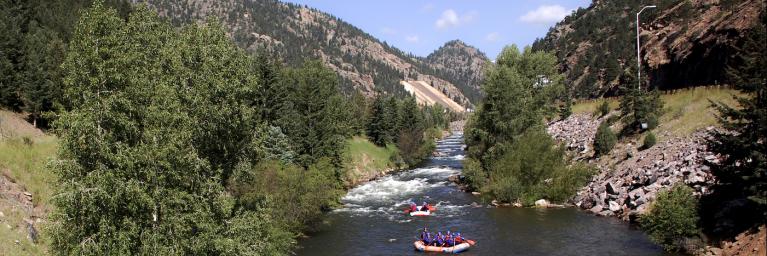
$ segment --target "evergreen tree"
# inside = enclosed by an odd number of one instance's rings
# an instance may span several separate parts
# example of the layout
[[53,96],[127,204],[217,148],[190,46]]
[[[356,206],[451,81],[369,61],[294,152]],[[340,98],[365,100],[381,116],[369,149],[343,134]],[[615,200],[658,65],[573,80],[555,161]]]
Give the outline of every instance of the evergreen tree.
[[[767,215],[767,84],[767,49],[763,46],[767,37],[767,14],[762,14],[761,23],[748,33],[744,44],[737,55],[728,63],[727,73],[732,84],[746,95],[734,97],[740,107],[731,107],[718,101],[713,104],[719,113],[719,121],[727,131],[721,132],[716,132],[710,142],[711,150],[725,157],[720,164],[713,164],[713,173],[721,184],[718,193],[724,202],[745,198],[749,199],[756,207],[745,207],[739,211],[748,212],[758,212],[759,217],[747,213],[741,216],[726,216],[742,227],[748,228],[757,223],[763,223]],[[716,223],[724,221],[717,218]],[[722,209],[718,205],[713,208]]]
[[379,146],[384,146],[391,141],[391,137],[390,137],[388,132],[390,123],[387,119],[387,109],[383,97],[379,94],[373,101],[370,115],[370,119],[367,126],[367,136],[371,139],[373,143]]

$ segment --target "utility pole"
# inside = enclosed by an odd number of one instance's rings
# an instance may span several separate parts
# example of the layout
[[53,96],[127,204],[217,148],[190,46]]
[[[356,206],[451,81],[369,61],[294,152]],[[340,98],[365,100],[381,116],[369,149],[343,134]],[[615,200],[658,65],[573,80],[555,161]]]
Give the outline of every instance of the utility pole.
[[640,47],[640,28],[639,17],[642,12],[646,9],[651,8],[656,8],[656,6],[654,5],[648,5],[650,6],[645,6],[637,13],[636,14],[636,36],[637,58],[637,68],[638,76],[637,74],[638,87],[641,91],[641,68]]

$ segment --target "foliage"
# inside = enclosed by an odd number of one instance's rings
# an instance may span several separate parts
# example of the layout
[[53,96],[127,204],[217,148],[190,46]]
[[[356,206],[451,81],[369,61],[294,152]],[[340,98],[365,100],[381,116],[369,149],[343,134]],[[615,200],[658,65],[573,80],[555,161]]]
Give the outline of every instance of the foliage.
[[516,143],[505,145],[509,147],[505,152],[489,170],[488,181],[489,185],[482,190],[492,194],[499,200],[509,202],[519,200],[526,205],[531,205],[537,200],[543,198],[559,202],[565,201],[575,193],[590,177],[590,170],[581,166],[567,166],[564,156],[564,149],[556,145],[553,140],[546,133],[536,130],[531,130],[521,135]]
[[572,108],[573,102],[572,98],[569,96],[569,92],[565,94],[564,102],[560,108],[559,113],[561,121],[569,117],[573,112]]
[[[281,216],[277,219],[284,227],[293,232],[300,232],[307,229],[314,228],[316,223],[320,221],[323,209],[327,209],[340,196],[342,191],[335,179],[333,166],[328,159],[323,159],[306,169],[295,165],[284,164],[278,161],[264,161],[254,166],[246,164],[239,166],[231,181],[230,191],[237,199],[237,204],[245,209],[256,210],[263,208],[268,209],[270,216]],[[271,207],[262,207],[263,203],[271,203]]]
[[[47,1],[37,0],[21,1],[1,0],[0,5],[0,60],[0,106],[16,111],[26,111],[29,115],[31,122],[37,127],[48,128],[48,123],[54,116],[47,113],[58,111],[62,95],[62,72],[60,67],[64,60],[68,42],[75,24],[79,16],[79,9],[90,4],[91,0],[77,0]],[[107,0],[105,5],[117,7],[121,16],[125,18],[130,9],[128,1],[122,0]]]
[[676,184],[671,188],[660,193],[648,212],[639,219],[641,226],[649,235],[652,240],[662,245],[667,250],[672,251],[680,249],[680,244],[684,238],[695,236],[698,232],[697,222],[699,218],[697,212],[697,207],[698,201],[693,195],[693,189],[690,188],[683,184]]
[[528,205],[538,199],[545,198],[556,201],[564,201],[590,178],[590,171],[582,166],[567,166],[564,149],[554,143],[543,128],[543,119],[556,111],[555,100],[561,97],[564,91],[561,81],[561,76],[556,69],[556,60],[552,54],[541,52],[534,52],[527,47],[522,53],[514,45],[504,49],[497,59],[497,65],[486,73],[484,88],[486,95],[485,99],[467,123],[466,138],[468,157],[465,163],[464,173],[471,189],[481,190],[500,200],[509,201],[519,200]]
[[[767,218],[767,130],[767,76],[764,71],[767,67],[767,51],[764,46],[764,42],[767,38],[767,14],[762,14],[761,23],[748,33],[745,42],[741,47],[741,53],[734,55],[728,63],[727,73],[734,85],[743,94],[733,96],[739,107],[729,106],[720,101],[713,102],[713,107],[718,111],[720,123],[725,130],[715,132],[709,142],[711,151],[724,156],[720,163],[710,163],[714,175],[719,183],[710,197],[712,203],[706,205],[707,209],[711,213],[706,220],[716,224],[712,230],[719,235],[734,235],[744,230],[764,223]],[[733,207],[738,204],[742,207]]]
[[602,117],[606,115],[610,112],[610,109],[608,101],[604,100],[599,106],[596,113],[593,115],[600,117]]
[[596,156],[606,155],[610,152],[616,143],[617,139],[616,135],[612,131],[608,122],[604,121],[599,126],[595,135],[593,144]]
[[643,140],[643,144],[642,148],[647,149],[649,149],[650,148],[656,144],[656,136],[651,132],[650,132],[646,134]]
[[646,131],[656,128],[659,124],[659,118],[662,114],[663,106],[663,102],[660,98],[660,94],[656,89],[650,92],[646,92],[641,90],[635,89],[631,86],[627,86],[625,95],[621,98],[620,105],[621,115],[624,126],[624,130],[627,132],[632,132],[645,130],[642,126],[646,124]]

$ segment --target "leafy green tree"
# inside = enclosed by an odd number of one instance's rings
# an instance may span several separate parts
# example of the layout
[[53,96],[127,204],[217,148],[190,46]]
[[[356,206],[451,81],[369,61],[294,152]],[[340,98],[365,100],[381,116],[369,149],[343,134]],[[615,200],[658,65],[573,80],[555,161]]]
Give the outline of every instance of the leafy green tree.
[[698,201],[693,195],[694,190],[683,184],[676,184],[672,188],[660,192],[657,198],[648,212],[638,218],[643,229],[647,231],[651,239],[657,243],[661,244],[666,250],[673,251],[680,249],[681,245],[682,239],[697,235],[698,231],[697,223],[699,219],[697,212],[697,207]]
[[608,122],[604,120],[599,126],[595,135],[593,144],[596,156],[600,156],[608,154],[612,149],[616,143],[617,139],[616,135],[612,131]]
[[[59,191],[54,200],[56,206],[51,227],[51,248],[55,254],[241,254],[247,255],[286,254],[294,239],[265,208],[243,208],[225,189],[227,173],[257,157],[247,153],[253,139],[253,130],[243,133],[256,122],[244,123],[253,117],[242,99],[250,97],[252,83],[247,79],[247,56],[226,40],[226,36],[220,27],[201,25],[186,28],[179,34],[146,7],[139,7],[125,23],[114,11],[97,2],[86,11],[76,29],[63,67],[65,91],[68,107],[56,124],[61,138],[59,159],[52,167],[59,177]],[[207,141],[206,136],[217,141]]]
[[18,13],[23,11],[20,6],[9,0],[0,0],[0,104],[11,109],[18,109],[22,104],[19,99],[20,89],[17,81],[20,77],[18,72],[21,55],[20,44],[22,40],[21,27],[21,21]]
[[483,88],[486,94],[485,99],[468,122],[466,142],[468,147],[468,157],[465,175],[472,188],[479,189],[501,200],[508,201],[520,200],[527,205],[540,198],[560,201],[570,197],[590,176],[589,169],[579,166],[568,166],[565,162],[564,149],[557,146],[544,130],[543,120],[556,112],[555,100],[561,97],[563,91],[562,77],[556,68],[556,58],[551,54],[543,52],[534,52],[527,48],[521,53],[514,45],[504,49],[497,59],[495,67],[487,71]]

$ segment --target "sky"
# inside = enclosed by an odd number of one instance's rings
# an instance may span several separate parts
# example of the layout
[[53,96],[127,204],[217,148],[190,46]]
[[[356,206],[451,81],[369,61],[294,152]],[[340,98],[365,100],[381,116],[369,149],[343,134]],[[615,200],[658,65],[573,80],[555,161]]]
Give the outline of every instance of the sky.
[[579,7],[586,7],[592,2],[588,0],[424,0],[286,0],[290,2],[305,5],[329,13],[406,52],[425,57],[448,41],[458,39],[478,48],[494,60],[504,46],[515,44],[521,48],[534,42],[536,38],[544,37],[549,28]]

